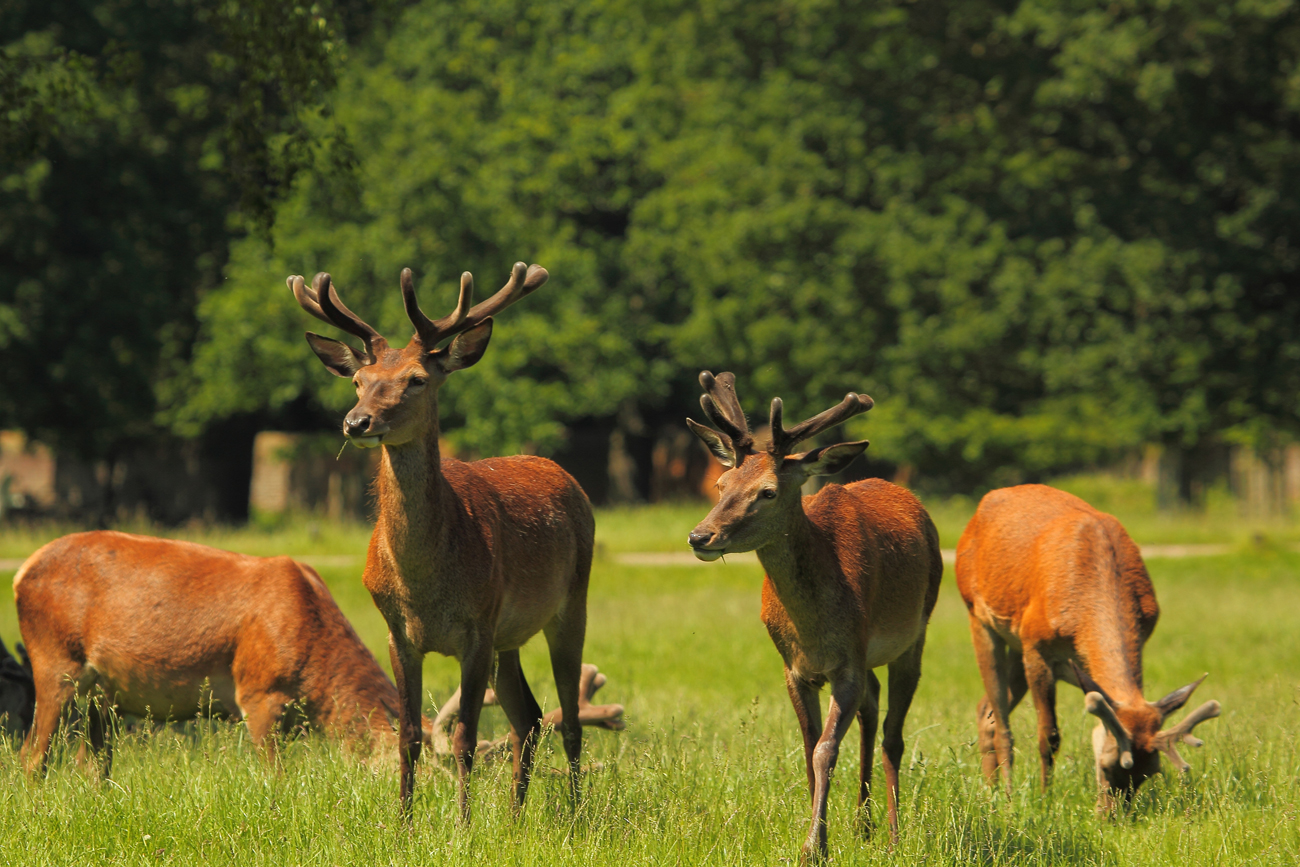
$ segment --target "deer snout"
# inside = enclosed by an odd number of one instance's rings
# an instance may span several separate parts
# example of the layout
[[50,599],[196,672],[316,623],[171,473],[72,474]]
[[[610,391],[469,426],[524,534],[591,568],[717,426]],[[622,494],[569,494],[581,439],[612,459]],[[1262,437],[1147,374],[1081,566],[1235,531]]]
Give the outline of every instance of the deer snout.
[[697,528],[688,535],[688,541],[697,559],[707,562],[715,560],[722,556],[725,552],[725,548],[712,548],[708,547],[717,541],[717,534],[713,532],[702,531]]
[[350,414],[345,418],[344,425],[344,431],[347,436],[362,436],[371,423],[371,417],[367,414]]
[[688,537],[689,544],[694,548],[698,548],[707,545],[709,541],[713,538],[714,534],[702,532],[697,530],[691,532]]

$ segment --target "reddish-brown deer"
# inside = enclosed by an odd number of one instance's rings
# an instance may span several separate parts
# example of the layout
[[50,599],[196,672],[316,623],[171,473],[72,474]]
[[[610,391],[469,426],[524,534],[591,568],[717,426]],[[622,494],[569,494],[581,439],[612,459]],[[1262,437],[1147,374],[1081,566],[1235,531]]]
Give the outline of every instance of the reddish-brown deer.
[[196,544],[106,531],[71,534],[47,544],[26,560],[13,579],[20,630],[28,648],[35,685],[36,713],[23,750],[28,772],[42,769],[61,718],[76,695],[91,698],[83,724],[91,748],[102,755],[102,771],[108,774],[113,750],[106,710],[160,720],[184,720],[205,712],[244,720],[254,742],[274,751],[274,735],[299,720],[353,745],[393,743],[398,706],[396,689],[351,627],[314,569],[286,557],[264,558],[236,554]]
[[1160,615],[1154,590],[1139,551],[1118,521],[1071,494],[1044,485],[1025,485],[991,491],[983,499],[958,543],[956,581],[968,610],[972,637],[985,689],[976,714],[984,777],[994,784],[999,768],[1009,793],[1014,745],[1007,718],[1028,691],[1037,711],[1042,785],[1047,788],[1060,739],[1055,710],[1055,682],[1060,679],[1084,689],[1086,709],[1101,720],[1092,735],[1101,811],[1110,808],[1112,791],[1129,797],[1143,781],[1160,770],[1159,755],[1162,751],[1181,772],[1189,768],[1176,749],[1178,741],[1201,746],[1191,732],[1195,725],[1219,714],[1219,702],[1207,701],[1171,729],[1160,729],[1170,714],[1185,705],[1200,679],[1152,703],[1142,697],[1142,650]]
[[[926,628],[939,591],[942,566],[937,530],[922,505],[906,490],[878,479],[823,487],[816,495],[803,497],[800,488],[809,476],[839,472],[868,447],[865,441],[835,444],[795,454],[792,447],[872,407],[872,398],[851,393],[837,406],[787,430],[783,427],[781,399],[771,401],[771,445],[757,449],[734,389],[733,375],[700,375],[703,410],[719,431],[688,421],[689,425],[728,470],[718,479],[720,501],[688,537],[698,559],[714,560],[727,553],[755,551],[766,573],[762,595],[762,618],[784,662],[787,687],[803,736],[812,807],[812,822],[802,851],[806,860],[823,857],[827,850],[826,808],[829,783],[841,741],[856,715],[861,731],[862,764],[858,801],[864,836],[871,832],[870,789],[881,685],[872,669],[888,665],[889,705],[883,728],[882,759],[887,788],[887,816],[892,840],[897,841],[898,770],[904,747],[903,724],[919,680]],[[829,681],[831,696],[825,726],[821,725],[819,689]]]
[[409,817],[416,764],[420,753],[421,668],[424,654],[434,651],[460,660],[462,707],[452,741],[458,768],[458,796],[462,819],[470,818],[468,779],[472,769],[483,695],[494,672],[497,697],[510,722],[516,808],[524,803],[542,714],[519,665],[519,648],[539,630],[545,633],[563,716],[562,732],[574,798],[578,793],[582,734],[578,705],[594,527],[591,506],[578,484],[554,462],[525,455],[465,462],[440,457],[437,391],[451,373],[474,365],[486,351],[495,314],[541,286],[549,276],[543,268],[519,262],[502,290],[471,309],[473,282],[468,271],[462,275],[458,306],[448,317],[431,322],[418,307],[410,268],[399,278],[406,310],[416,332],[404,350],[392,349],[380,334],[341,304],[327,274],[319,274],[309,289],[298,275],[287,280],[301,306],[311,314],[363,340],[361,353],[342,342],[308,333],[309,344],[331,373],[353,379],[359,400],[344,420],[343,434],[357,446],[383,448],[376,483],[378,515],[362,578],[389,627],[392,664],[400,697],[400,799]]

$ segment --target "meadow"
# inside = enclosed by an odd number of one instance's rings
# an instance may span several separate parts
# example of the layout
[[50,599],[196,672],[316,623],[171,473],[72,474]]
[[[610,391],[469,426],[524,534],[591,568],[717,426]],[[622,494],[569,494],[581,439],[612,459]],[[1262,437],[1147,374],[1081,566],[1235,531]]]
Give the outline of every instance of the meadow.
[[[409,831],[398,820],[395,770],[359,764],[317,736],[288,742],[278,768],[262,763],[239,726],[217,721],[131,731],[120,737],[111,781],[90,779],[65,753],[41,782],[25,781],[15,749],[0,747],[0,863],[7,864],[467,864],[784,864],[796,862],[808,816],[802,749],[781,678],[781,664],[758,618],[761,568],[753,561],[636,565],[619,560],[630,551],[685,551],[685,534],[707,509],[702,503],[600,512],[598,557],[592,577],[586,657],[610,677],[598,700],[625,704],[628,728],[620,733],[587,730],[585,792],[577,811],[568,804],[558,737],[547,739],[524,817],[511,818],[507,762],[476,773],[472,826],[456,827],[450,767],[424,762]],[[1211,672],[1192,703],[1218,698],[1224,715],[1197,730],[1207,746],[1182,751],[1193,767],[1186,780],[1172,773],[1148,782],[1123,816],[1096,819],[1089,718],[1077,689],[1061,684],[1058,694],[1063,740],[1052,790],[1045,797],[1038,784],[1032,707],[1026,702],[1011,718],[1019,738],[1015,790],[1010,800],[984,787],[974,742],[974,708],[981,689],[963,607],[948,568],[929,633],[921,684],[908,719],[902,781],[901,842],[891,853],[882,834],[865,843],[854,834],[854,789],[860,760],[855,729],[847,736],[831,794],[830,837],[832,864],[1295,864],[1300,858],[1300,558],[1295,523],[1245,521],[1221,503],[1195,515],[1161,515],[1141,506],[1141,493],[1076,479],[1071,486],[1118,513],[1139,543],[1221,544],[1219,555],[1147,560],[1163,611],[1145,655],[1148,699]],[[173,534],[248,553],[301,555],[315,564],[364,639],[388,669],[384,627],[359,581],[368,528],[301,520],[275,529],[186,530]],[[429,656],[425,669],[426,706],[431,710],[455,689],[455,661]],[[544,706],[554,706],[554,690],[540,637],[524,650],[524,669]],[[952,548],[974,504],[955,500],[931,503],[945,548]],[[42,528],[0,532],[0,559],[20,558],[59,530]],[[0,598],[0,634],[11,647],[18,635],[11,597]],[[504,731],[504,718],[495,707],[484,714],[489,734]]]

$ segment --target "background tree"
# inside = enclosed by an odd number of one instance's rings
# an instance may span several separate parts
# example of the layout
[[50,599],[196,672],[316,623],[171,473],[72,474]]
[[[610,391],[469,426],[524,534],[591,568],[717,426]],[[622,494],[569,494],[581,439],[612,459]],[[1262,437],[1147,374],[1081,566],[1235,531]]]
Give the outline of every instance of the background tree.
[[203,298],[195,360],[167,393],[167,419],[190,432],[221,418],[304,403],[339,410],[350,400],[345,385],[315,377],[284,275],[330,269],[351,305],[396,339],[407,330],[394,284],[402,265],[416,267],[426,309],[449,308],[460,269],[492,289],[517,257],[545,263],[555,276],[546,290],[508,316],[472,387],[448,391],[444,414],[459,445],[487,452],[557,448],[569,426],[593,420],[650,427],[693,411],[698,368],[735,369],[757,415],[780,392],[791,415],[819,409],[851,387],[874,394],[878,409],[851,425],[881,456],[914,466],[925,486],[966,491],[1067,470],[1154,441],[1179,454],[1184,495],[1192,495],[1197,456],[1209,442],[1298,427],[1293,395],[1300,384],[1300,297],[1294,278],[1297,15],[1294,4],[962,2],[546,2],[426,0],[350,53],[329,117],[307,118],[303,142],[327,141],[345,131],[356,172],[302,171],[275,210],[275,229],[237,245],[223,285]]

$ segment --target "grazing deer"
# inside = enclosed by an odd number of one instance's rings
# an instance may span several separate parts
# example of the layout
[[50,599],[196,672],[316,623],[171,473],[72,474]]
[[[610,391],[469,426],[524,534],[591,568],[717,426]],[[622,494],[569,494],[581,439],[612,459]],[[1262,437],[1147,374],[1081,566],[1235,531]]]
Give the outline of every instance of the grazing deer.
[[[813,817],[803,851],[806,860],[825,857],[827,792],[841,742],[856,714],[860,725],[862,758],[858,800],[864,836],[871,834],[870,787],[881,685],[872,669],[889,665],[889,706],[884,725],[882,759],[888,790],[887,813],[892,841],[897,841],[898,768],[903,754],[903,723],[919,680],[926,627],[937,598],[942,570],[938,534],[927,512],[908,491],[879,479],[823,487],[815,496],[801,497],[801,486],[809,476],[839,472],[868,447],[865,441],[835,444],[792,455],[794,445],[873,407],[872,398],[849,393],[839,405],[787,430],[783,427],[781,398],[771,401],[771,445],[757,450],[734,389],[733,374],[701,375],[703,410],[719,432],[689,420],[688,425],[728,470],[718,479],[719,502],[688,537],[696,557],[709,562],[731,552],[755,551],[766,572],[762,596],[762,618],[784,662],[787,687],[802,731]],[[829,680],[832,694],[824,730],[820,722],[819,690]]]
[[4,643],[0,640],[0,731],[11,736],[24,736],[30,727],[35,705],[35,695],[30,660],[22,643],[16,643],[15,648],[21,658],[21,662],[10,654]]
[[103,755],[102,773],[110,773],[112,747],[106,710],[163,720],[185,720],[207,712],[244,720],[254,742],[273,754],[276,739],[267,737],[301,720],[349,744],[395,742],[392,722],[398,714],[397,691],[349,624],[314,570],[287,557],[264,558],[236,554],[191,543],[105,531],[70,534],[47,544],[28,558],[13,578],[20,629],[30,654],[36,704],[35,720],[23,748],[28,773],[43,769],[59,721],[76,695],[92,699],[83,722],[91,749]]
[[415,764],[419,757],[422,660],[431,651],[460,660],[462,704],[451,743],[457,759],[460,816],[467,821],[470,814],[468,780],[473,764],[483,695],[495,669],[495,691],[510,723],[516,810],[524,805],[542,713],[520,669],[519,648],[539,630],[545,633],[563,717],[562,733],[574,799],[579,791],[581,737],[578,704],[594,526],[590,504],[578,484],[554,462],[522,455],[467,462],[440,458],[437,391],[451,373],[474,365],[487,349],[495,314],[541,286],[548,276],[544,268],[519,262],[502,290],[471,309],[473,281],[468,271],[462,275],[458,306],[448,317],[431,322],[418,307],[410,268],[402,270],[400,283],[406,310],[416,332],[404,350],[391,349],[381,335],[342,305],[327,273],[318,275],[309,289],[299,275],[287,281],[305,311],[363,340],[364,350],[308,332],[308,342],[331,373],[353,379],[359,401],[344,419],[343,434],[357,446],[383,448],[375,486],[379,511],[362,579],[390,629],[390,653],[400,699],[400,799],[405,816],[410,817]]
[[1010,793],[1013,741],[1007,718],[1026,692],[1030,692],[1038,715],[1038,744],[1044,789],[1048,786],[1060,739],[1055,712],[1055,682],[1060,679],[1084,689],[1086,710],[1100,720],[1093,734],[1100,812],[1110,808],[1113,790],[1129,797],[1146,778],[1160,771],[1159,753],[1163,752],[1181,772],[1189,768],[1175,748],[1178,741],[1201,746],[1190,730],[1221,711],[1217,701],[1207,701],[1176,726],[1161,730],[1167,717],[1184,705],[1204,677],[1150,704],[1142,696],[1142,648],[1154,629],[1159,613],[1154,591],[1138,549],[1116,519],[1068,493],[1042,485],[1021,485],[987,493],[958,543],[955,578],[968,610],[973,642],[985,689],[976,714],[984,776],[993,785],[999,768]]

